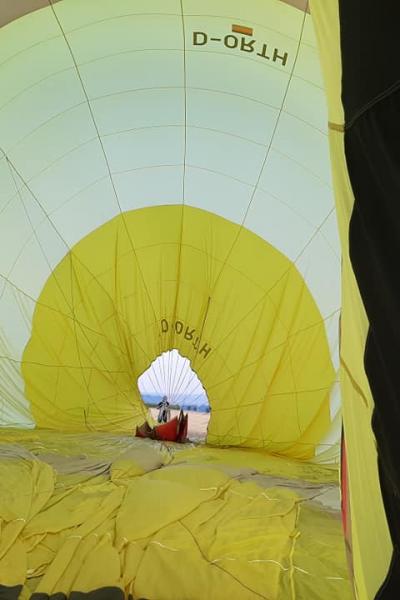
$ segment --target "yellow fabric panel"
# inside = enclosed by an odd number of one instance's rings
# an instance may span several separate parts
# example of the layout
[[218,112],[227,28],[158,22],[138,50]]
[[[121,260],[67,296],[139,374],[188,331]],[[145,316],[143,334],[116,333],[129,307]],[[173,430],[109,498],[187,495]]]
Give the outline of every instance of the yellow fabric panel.
[[98,538],[97,533],[93,535],[89,535],[80,541],[79,536],[70,537],[66,542],[66,546],[70,542],[74,551],[70,561],[66,566],[64,573],[61,567],[58,574],[60,576],[56,584],[53,584],[52,587],[46,586],[45,578],[42,579],[41,584],[41,589],[47,593],[62,591],[66,593],[70,590],[73,582],[81,570],[82,564],[86,563],[86,560],[89,555],[95,554],[95,549],[98,542]]
[[[354,584],[357,597],[361,600],[373,598],[385,577],[390,563],[392,548],[380,491],[375,441],[371,426],[373,401],[365,372],[363,359],[367,332],[369,326],[350,261],[348,235],[350,217],[353,209],[354,199],[347,171],[344,149],[344,133],[331,127],[329,138],[338,222],[343,254],[342,271],[341,355],[341,382],[343,405],[343,414],[348,468],[352,537],[351,541],[354,572]],[[341,106],[341,70],[339,21],[337,0],[313,0],[311,4],[313,18],[316,28],[328,97],[330,119],[343,125],[343,110]]]
[[[336,478],[334,469],[268,455],[259,450],[169,447],[171,463],[161,468],[154,461],[154,453],[161,445],[126,436],[52,433],[39,431],[10,434],[10,455],[18,449],[18,459],[0,459],[3,474],[2,487],[7,490],[21,472],[27,473],[35,465],[36,472],[49,473],[52,489],[29,486],[21,488],[25,515],[44,494],[45,501],[27,523],[23,519],[0,564],[0,573],[9,585],[25,583],[23,598],[29,598],[29,592],[70,594],[72,590],[87,592],[103,586],[115,586],[136,597],[175,599],[183,596],[194,600],[267,597],[271,599],[305,597],[309,600],[336,600],[339,589],[346,600],[350,582],[343,576],[345,561],[338,511],[335,518],[320,505],[314,505],[315,515],[303,519],[305,499],[300,492],[312,497],[331,487]],[[106,482],[99,477],[72,485],[64,475],[67,462],[73,470],[79,468],[82,448],[102,465],[108,459],[111,465]],[[135,455],[139,448],[148,452],[154,468],[146,474],[119,479],[116,486],[110,479],[114,462],[118,464],[121,456]],[[308,583],[296,566],[308,570],[314,583],[312,594],[308,594]],[[307,540],[318,537],[318,541],[298,545],[303,535]],[[323,552],[323,561],[318,561],[316,549]],[[53,461],[54,469],[41,459]],[[29,449],[34,449],[38,456],[29,455]]]
[[197,488],[203,491],[210,491],[217,496],[229,481],[228,475],[220,471],[215,469],[214,465],[210,466],[199,465],[195,466],[188,464],[172,464],[168,470],[164,469],[154,471],[148,474],[146,479],[154,481],[173,481],[179,484],[192,487]]
[[[313,600],[319,600],[327,598],[346,600],[350,600],[354,598],[351,585],[348,580],[349,576],[347,564],[341,560],[345,554],[345,547],[340,520],[340,515],[329,512],[323,516],[317,507],[309,506],[302,503],[299,508],[297,527],[301,533],[296,540],[293,557],[295,577],[293,579],[294,598]],[[320,594],[323,585],[324,595]]]
[[89,530],[96,525],[100,524],[104,518],[103,512],[112,512],[115,503],[120,502],[121,490],[111,483],[107,482],[96,485],[89,483],[83,487],[79,486],[70,489],[68,493],[57,498],[57,502],[52,503],[39,514],[34,517],[26,527],[25,532],[26,535],[34,535],[43,531],[55,533],[67,528],[76,527],[84,520],[86,525],[80,527],[85,530]]
[[165,477],[159,477],[151,478],[144,476],[129,483],[127,491],[116,521],[116,528],[117,542],[125,538],[128,542],[151,536],[169,523],[180,519],[195,509],[198,505],[211,499],[216,495],[218,488],[208,484],[207,487],[192,486],[175,480],[175,471],[173,471],[171,479],[168,472]]
[[[294,531],[297,513],[297,497],[291,492],[278,491],[272,487],[265,491],[252,483],[233,483],[225,494],[222,515],[219,511],[199,527],[194,525],[191,519],[191,530],[198,540],[200,547],[207,548],[207,558],[225,571],[238,578],[249,588],[261,595],[278,597],[282,572],[290,569],[290,561],[291,549],[295,539]],[[254,560],[254,569],[250,574],[246,564]],[[258,552],[253,551],[256,543]],[[235,521],[235,528],[231,526]]]
[[86,559],[77,577],[74,582],[74,589],[84,592],[86,592],[103,587],[110,586],[122,587],[121,570],[120,558],[117,549],[113,546],[109,535],[105,535]]
[[[224,495],[191,512],[187,517],[180,520],[180,526],[174,525],[156,534],[148,546],[137,575],[135,587],[137,594],[163,599],[176,598],[178,593],[185,597],[200,597],[200,588],[206,598],[242,597],[255,598],[260,595],[278,599],[283,556],[289,555],[296,518],[296,496],[288,492],[289,498],[280,498],[276,490],[268,490],[268,494],[257,485],[232,482]],[[166,586],[164,580],[158,576],[159,571],[166,573],[167,580],[174,580],[177,587]],[[210,476],[210,470],[196,468],[200,474]],[[188,469],[180,469],[183,475]],[[174,577],[168,575],[174,569]],[[250,571],[248,563],[253,563]],[[208,483],[213,483],[214,476]]]
[[1,527],[0,544],[0,580],[2,584],[10,586],[24,583],[26,578],[28,565],[26,548],[21,540],[21,534],[30,521],[35,518],[36,513],[40,512],[54,491],[54,473],[50,466],[36,460],[30,460],[23,452],[20,457],[8,456],[5,452],[5,457],[0,462],[0,523]]
[[175,348],[188,357],[208,392],[212,409],[208,438],[211,443],[263,447],[299,458],[311,457],[330,424],[329,395],[335,377],[321,315],[299,272],[285,256],[255,234],[211,213],[188,206],[159,206],[129,212],[117,217],[80,241],[57,267],[43,289],[35,311],[31,340],[25,350],[22,369],[36,422],[44,428],[129,430],[147,417],[135,383],[137,378],[162,351]]
[[[19,458],[10,456],[0,461],[0,521],[1,525],[0,548],[0,573],[4,572],[4,585],[11,585],[17,573],[21,574],[26,568],[26,560],[25,549],[19,540],[20,534],[47,502],[54,490],[54,473],[50,466],[36,460],[29,460],[23,453]],[[15,572],[7,570],[11,563],[15,563]],[[24,583],[25,575],[20,582]],[[18,551],[14,548],[16,543]]]
[[257,450],[245,450],[233,448],[223,449],[201,446],[190,448],[182,447],[175,449],[174,464],[184,463],[193,464],[207,464],[220,467],[225,472],[229,474],[231,469],[239,468],[251,471],[256,470],[264,474],[278,473],[283,477],[294,479],[303,479],[312,482],[328,483],[337,482],[338,478],[338,468],[334,465],[321,466],[303,461],[288,460],[284,457],[271,455]]
[[[3,453],[3,459],[0,464],[0,481],[8,484],[2,491],[0,495],[0,513],[2,520],[8,523],[21,523],[28,522],[44,505],[52,494],[54,487],[54,475],[52,469],[47,465],[38,461],[30,460],[31,457],[21,454],[18,458],[12,456],[5,458]],[[35,495],[38,490],[42,493],[39,495]]]
[[146,545],[146,543],[130,542],[124,546],[121,563],[122,569],[123,586],[127,593],[133,594],[133,589],[138,569],[143,558]]
[[80,538],[77,536],[69,536],[66,540],[57,553],[52,562],[50,567],[46,571],[37,588],[37,592],[47,593],[49,594],[60,589],[64,594],[67,590],[66,585],[71,586],[71,578],[65,576],[65,572],[72,561],[78,549],[80,542]]
[[[139,598],[145,595],[162,600],[175,600],[178,593],[182,593],[182,597],[191,598],[208,598],[212,600],[217,600],[221,598],[243,598],[243,600],[254,600],[260,596],[247,589],[235,578],[230,577],[223,569],[209,564],[203,556],[189,531],[181,524],[177,523],[160,532],[146,550],[136,578],[134,589]],[[164,576],[160,577],[161,572]]]
[[59,534],[47,533],[41,533],[36,536],[23,537],[22,541],[23,541],[26,551],[28,559],[27,572],[30,577],[40,577],[45,573],[48,567],[52,562],[59,548],[61,542]]
[[27,571],[27,557],[25,549],[22,542],[17,538],[7,552],[0,559],[0,579],[1,585],[12,586],[20,585],[25,582]]
[[128,479],[145,473],[161,467],[166,461],[164,461],[162,455],[154,449],[146,447],[148,448],[135,448],[124,453],[115,461],[112,463],[110,476],[112,481],[116,481],[120,479]]
[[341,98],[341,79],[342,75],[341,68],[340,41],[339,7],[338,0],[310,0],[310,8],[316,36],[318,44],[319,55],[322,68],[322,73],[328,109],[328,116],[329,122],[342,127],[344,123],[344,113]]

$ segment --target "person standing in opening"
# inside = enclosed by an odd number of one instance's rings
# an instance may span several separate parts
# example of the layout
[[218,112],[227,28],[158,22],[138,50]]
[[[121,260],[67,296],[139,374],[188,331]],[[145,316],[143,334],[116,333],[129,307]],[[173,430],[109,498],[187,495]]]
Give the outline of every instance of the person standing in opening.
[[160,423],[165,423],[169,421],[170,419],[170,407],[169,409],[170,404],[169,404],[167,396],[163,396],[162,401],[156,406],[159,410],[157,421]]

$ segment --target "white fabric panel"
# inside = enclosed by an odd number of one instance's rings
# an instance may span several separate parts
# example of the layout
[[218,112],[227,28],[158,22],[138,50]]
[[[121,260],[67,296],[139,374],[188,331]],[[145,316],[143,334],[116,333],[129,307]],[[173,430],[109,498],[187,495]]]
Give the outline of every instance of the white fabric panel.
[[325,104],[325,95],[323,89],[310,82],[298,77],[293,77],[290,82],[288,92],[284,104],[283,110],[293,116],[308,123],[320,131],[325,132],[327,137],[327,110]]
[[[287,71],[283,71],[276,67],[268,67],[268,64],[241,56],[237,57],[232,53],[228,54],[222,48],[220,52],[204,50],[200,45],[197,51],[189,52],[186,59],[187,69],[187,87],[192,88],[214,91],[252,99],[265,104],[273,108],[279,108],[283,99],[289,76]],[[192,44],[190,37],[188,43]],[[221,76],[222,72],[224,76],[222,80]]]
[[103,141],[111,171],[119,173],[132,169],[144,168],[155,165],[172,165],[183,162],[184,127],[172,127],[140,129],[116,134],[112,136],[107,136]]
[[47,40],[33,46],[28,51],[16,54],[14,58],[4,63],[0,67],[0,75],[3,81],[7,81],[7,86],[2,85],[0,97],[1,107],[12,101],[21,94],[28,92],[31,86],[35,86],[40,82],[54,75],[56,66],[57,72],[61,72],[71,67],[71,58],[63,38],[58,31],[58,37]]
[[[293,9],[284,3],[273,0],[263,0],[263,2],[244,2],[241,0],[229,0],[229,12],[230,20],[224,19],[229,23],[239,21],[240,24],[255,26],[257,33],[262,32],[274,33],[277,36],[278,32],[270,24],[279,22],[279,39],[285,38],[290,39],[297,40],[303,19],[303,14],[299,11],[293,12]],[[202,0],[201,7],[201,11],[199,11],[199,5],[197,0],[184,0],[185,12],[188,16],[192,14],[197,15],[201,12],[201,14],[209,16],[220,17],[220,5],[214,0]],[[274,37],[272,41],[276,43],[277,37]]]
[[[101,135],[105,136],[130,130],[151,127],[156,127],[172,125],[179,126],[184,126],[184,95],[181,87],[167,89],[149,89],[129,91],[124,93],[105,96],[92,101],[92,106],[97,125]],[[161,105],[164,110],[159,110]]]
[[340,244],[336,213],[336,210],[331,210],[328,218],[324,220],[322,225],[320,228],[320,233],[325,239],[337,257],[339,262],[341,260],[340,251]]
[[35,306],[35,301],[21,291],[14,285],[7,282],[3,288],[0,295],[0,308],[2,316],[1,339],[1,349],[0,354],[8,356],[11,360],[18,361],[20,358],[20,348],[25,346],[29,339],[30,333],[31,320]]
[[176,198],[182,194],[183,165],[179,164],[178,166],[152,166],[148,168],[135,170],[135,169],[117,174],[113,176],[122,212],[147,206],[154,206],[156,200],[159,205],[172,204],[176,204]]
[[207,210],[215,213],[236,223],[240,223],[243,218],[243,215],[250,200],[253,188],[252,186],[243,182],[237,180],[234,176],[230,176],[206,170],[197,166],[190,166],[186,168],[186,204]]
[[262,172],[259,185],[260,189],[265,190],[282,202],[290,206],[293,211],[301,215],[316,228],[319,226],[333,207],[333,200],[332,191],[329,185],[321,180],[316,174],[311,173],[302,164],[298,163],[271,149],[267,162]]
[[335,275],[340,269],[340,260],[322,235],[318,232],[314,236],[302,253],[296,262],[296,266],[302,275],[313,296],[317,303],[321,313],[324,318],[337,311],[340,306],[341,298],[340,279]]
[[[120,211],[117,202],[115,201],[111,182],[108,174],[95,181],[72,196],[56,209],[50,216],[52,222],[57,230],[70,248],[80,240],[96,228],[115,217]],[[79,213],[79,219],[76,218]]]
[[[8,275],[16,259],[20,253],[26,242],[32,233],[32,229],[37,227],[43,219],[43,215],[37,205],[32,204],[32,200],[27,190],[21,189],[20,194],[14,191],[14,196],[1,213],[1,244],[5,251],[0,252],[0,273],[3,275]],[[19,188],[21,184],[17,182]]]
[[82,29],[96,22],[112,19],[117,19],[129,15],[138,15],[141,13],[150,14],[148,13],[180,15],[181,10],[179,0],[134,0],[119,0],[110,2],[110,0],[95,0],[95,7],[93,2],[83,2],[80,0],[70,0],[57,6],[57,14],[62,21],[64,29],[68,32],[75,29]]
[[182,20],[180,14],[175,15],[151,14],[132,14],[119,19],[99,20],[90,25],[71,31],[67,37],[78,64],[89,62],[105,56],[111,56],[135,50],[160,49],[164,50],[181,48],[183,43],[182,36]]
[[273,148],[278,152],[285,156],[291,161],[300,164],[313,175],[321,179],[323,183],[330,185],[331,179],[327,140],[325,136],[308,124],[282,111],[273,142]]
[[293,261],[295,260],[310,238],[313,233],[313,226],[299,213],[294,212],[289,206],[261,190],[257,190],[251,203],[250,208],[245,221],[245,226],[255,232],[281,251]]
[[85,101],[82,90],[77,81],[76,73],[71,69],[65,71],[55,73],[53,76],[46,78],[17,96],[13,101],[0,108],[0,137],[4,150],[10,150],[23,141],[24,138],[50,120],[62,114],[67,110]]
[[[320,68],[318,52],[316,48],[311,46],[305,40],[300,46],[295,68],[294,73],[295,77],[299,77],[307,81],[312,82],[313,85],[318,87],[323,88],[322,74]],[[310,22],[310,17],[308,17],[308,21]],[[326,100],[323,103],[325,106]]]
[[89,98],[93,100],[114,94],[118,95],[135,90],[140,90],[164,88],[169,89],[184,86],[182,51],[178,50],[167,51],[150,49],[142,51],[102,57],[98,60],[85,64],[80,64],[79,69]]
[[0,390],[0,421],[3,425],[22,427],[32,427],[34,423],[31,416],[28,402],[24,395],[24,383],[20,375],[20,353],[27,343],[31,332],[31,321],[35,305],[34,300],[25,295],[9,283],[4,284],[2,279],[0,287],[0,312],[2,320],[2,325],[0,329],[0,355],[1,367]]
[[245,183],[251,184],[255,184],[265,156],[265,148],[260,145],[222,133],[200,129],[192,129],[188,132],[186,160],[189,165],[197,166],[204,169],[208,169],[229,176],[234,177]]
[[[38,199],[46,212],[51,212],[92,183],[108,173],[102,150],[98,139],[92,139],[76,148],[48,165],[46,169],[38,173],[34,178],[29,181],[29,187]],[[115,204],[115,200],[111,196],[109,202]]]
[[38,45],[56,37],[60,37],[60,31],[54,19],[52,12],[48,9],[35,11],[26,17],[13,22],[2,28],[0,39],[0,65],[3,65],[10,61],[18,60],[17,57],[24,53],[25,59],[29,60],[28,55]]
[[8,164],[4,155],[0,151],[0,183],[1,181],[0,190],[0,219],[3,212],[7,206],[12,200],[16,193],[15,184]]
[[222,91],[214,91],[189,88],[187,94],[187,123],[189,127],[199,127],[218,131],[266,146],[272,135],[278,113],[278,110],[258,101],[242,96],[228,94]]
[[9,157],[23,172],[25,181],[30,181],[44,171],[74,151],[97,137],[95,129],[89,115],[87,104],[80,104],[54,118],[48,120],[29,134],[20,142],[7,152]]

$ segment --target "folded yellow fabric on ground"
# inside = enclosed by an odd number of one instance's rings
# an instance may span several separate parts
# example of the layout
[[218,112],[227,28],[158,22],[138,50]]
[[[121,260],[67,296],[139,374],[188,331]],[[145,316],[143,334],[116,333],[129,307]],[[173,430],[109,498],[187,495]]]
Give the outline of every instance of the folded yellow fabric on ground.
[[27,600],[33,592],[48,595],[62,593],[68,598],[73,591],[86,593],[101,589],[112,597],[155,600],[182,600],[267,599],[347,600],[351,598],[338,510],[315,504],[314,497],[337,489],[331,482],[335,473],[320,466],[306,465],[253,451],[169,446],[162,446],[149,440],[139,441],[128,437],[84,435],[58,435],[58,442],[48,432],[10,437],[10,442],[0,446],[0,584],[10,586],[24,586],[19,600]]

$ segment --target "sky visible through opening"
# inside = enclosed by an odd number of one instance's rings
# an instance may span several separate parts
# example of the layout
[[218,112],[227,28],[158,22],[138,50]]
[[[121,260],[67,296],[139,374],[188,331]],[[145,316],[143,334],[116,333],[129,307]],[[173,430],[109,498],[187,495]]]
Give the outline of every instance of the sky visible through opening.
[[156,405],[163,396],[167,396],[170,403],[173,406],[181,407],[186,410],[193,410],[201,412],[210,412],[209,404],[207,396],[201,382],[196,374],[191,367],[189,359],[182,357],[176,348],[175,349],[162,353],[138,379],[138,386],[143,399],[146,404],[150,406]]

